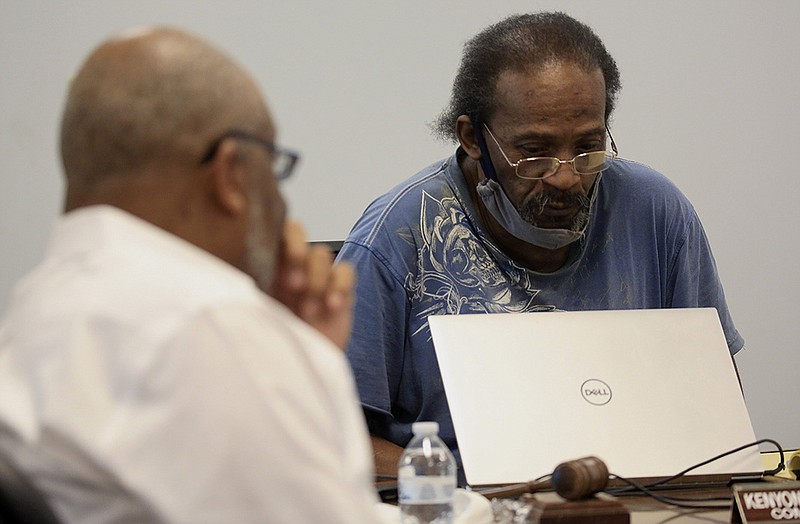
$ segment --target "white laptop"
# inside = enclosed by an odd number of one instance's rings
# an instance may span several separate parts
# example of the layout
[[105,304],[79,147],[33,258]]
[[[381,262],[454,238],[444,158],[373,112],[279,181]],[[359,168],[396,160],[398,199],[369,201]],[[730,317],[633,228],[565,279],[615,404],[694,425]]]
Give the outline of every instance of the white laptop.
[[[670,476],[719,454],[756,440],[716,310],[712,308],[631,310],[437,316],[428,318],[468,484],[473,486],[525,482],[549,473],[564,461],[593,454],[604,461],[612,474],[636,479]],[[764,470],[757,445],[690,472],[692,476],[756,474]]]

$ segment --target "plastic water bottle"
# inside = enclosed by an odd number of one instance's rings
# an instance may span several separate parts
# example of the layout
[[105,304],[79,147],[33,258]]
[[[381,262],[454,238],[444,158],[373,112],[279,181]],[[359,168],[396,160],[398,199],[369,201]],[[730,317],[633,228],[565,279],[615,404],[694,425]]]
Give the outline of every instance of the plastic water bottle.
[[438,422],[417,422],[412,425],[413,437],[404,451],[398,465],[398,496],[402,524],[451,524],[454,518],[453,501],[456,485],[456,464],[453,455],[438,435],[439,427]]

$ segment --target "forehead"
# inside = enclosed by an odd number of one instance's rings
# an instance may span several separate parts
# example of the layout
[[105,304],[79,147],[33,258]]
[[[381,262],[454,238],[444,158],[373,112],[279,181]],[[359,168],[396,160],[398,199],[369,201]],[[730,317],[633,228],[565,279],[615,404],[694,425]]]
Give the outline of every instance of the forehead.
[[592,121],[600,126],[604,125],[606,96],[604,79],[600,68],[590,69],[572,63],[552,62],[534,70],[517,70],[505,71],[498,76],[495,88],[495,109],[491,118],[499,124],[519,125],[526,124],[559,125],[588,123]]

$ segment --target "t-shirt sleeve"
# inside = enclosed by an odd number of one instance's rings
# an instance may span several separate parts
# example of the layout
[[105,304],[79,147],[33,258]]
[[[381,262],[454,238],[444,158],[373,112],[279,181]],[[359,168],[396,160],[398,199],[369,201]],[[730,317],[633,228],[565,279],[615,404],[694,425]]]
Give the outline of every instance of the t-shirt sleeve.
[[347,357],[353,369],[359,395],[370,422],[370,429],[374,431],[377,427],[374,422],[392,417],[392,399],[396,397],[402,372],[408,311],[408,301],[401,279],[392,272],[386,259],[372,249],[348,240],[340,251],[338,260],[345,260],[354,265],[357,274],[356,301],[353,330],[347,353]]
[[671,295],[667,297],[669,303],[666,307],[713,307],[717,309],[729,349],[732,355],[743,348],[745,342],[735,327],[728,308],[723,288],[709,242],[697,215],[693,212],[687,223],[684,238],[678,248],[672,263],[670,273],[670,285]]

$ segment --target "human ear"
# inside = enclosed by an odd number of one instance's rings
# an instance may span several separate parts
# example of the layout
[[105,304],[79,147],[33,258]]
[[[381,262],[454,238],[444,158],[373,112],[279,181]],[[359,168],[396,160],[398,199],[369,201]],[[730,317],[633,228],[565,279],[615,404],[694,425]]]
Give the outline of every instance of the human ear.
[[209,166],[210,170],[212,200],[228,215],[238,215],[244,213],[247,207],[247,195],[246,174],[239,159],[239,155],[235,142],[231,140],[224,140],[219,146],[217,152]]
[[471,120],[467,115],[460,115],[456,122],[456,135],[463,150],[474,160],[480,159],[481,155],[480,149],[475,134],[475,130]]

